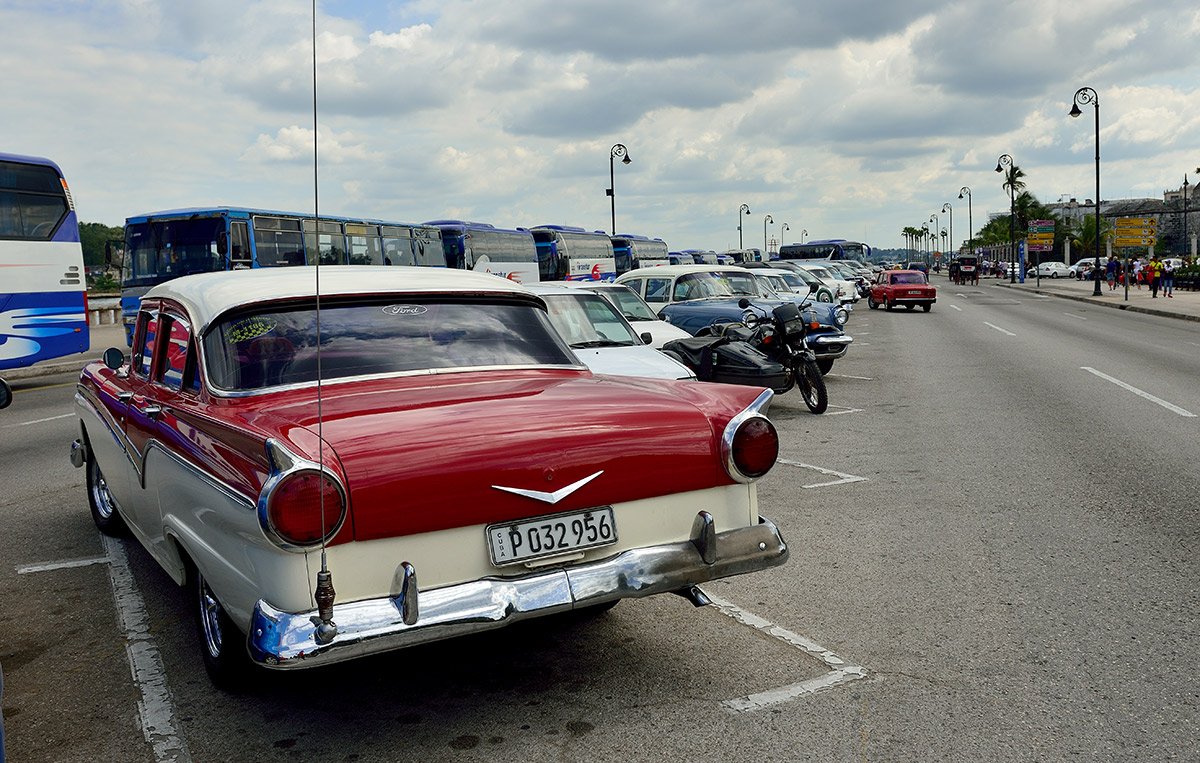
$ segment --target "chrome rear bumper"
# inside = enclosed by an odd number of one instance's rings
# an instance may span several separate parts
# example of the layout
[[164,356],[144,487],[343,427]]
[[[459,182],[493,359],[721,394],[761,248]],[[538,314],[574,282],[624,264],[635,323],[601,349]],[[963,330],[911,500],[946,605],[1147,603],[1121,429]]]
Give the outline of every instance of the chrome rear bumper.
[[337,636],[327,644],[316,643],[315,611],[296,613],[280,612],[261,599],[254,608],[248,648],[254,661],[268,667],[284,669],[311,667],[496,628],[518,621],[620,599],[683,591],[699,583],[782,565],[790,553],[776,526],[763,517],[758,525],[715,534],[708,512],[699,512],[689,541],[628,550],[608,559],[566,567],[542,570],[515,578],[486,578],[418,593],[415,583],[407,587],[410,600],[406,606],[405,595],[333,605]]

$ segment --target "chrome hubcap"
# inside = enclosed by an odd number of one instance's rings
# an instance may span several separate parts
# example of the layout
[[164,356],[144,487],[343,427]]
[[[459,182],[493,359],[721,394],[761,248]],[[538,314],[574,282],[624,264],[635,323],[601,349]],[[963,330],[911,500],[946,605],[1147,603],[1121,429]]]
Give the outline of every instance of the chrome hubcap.
[[93,469],[92,492],[97,513],[106,520],[113,516],[113,500],[104,477],[94,459],[89,468]]
[[199,594],[200,617],[204,634],[206,648],[211,656],[216,657],[220,656],[222,645],[222,633],[220,621],[221,606],[205,582],[200,577]]

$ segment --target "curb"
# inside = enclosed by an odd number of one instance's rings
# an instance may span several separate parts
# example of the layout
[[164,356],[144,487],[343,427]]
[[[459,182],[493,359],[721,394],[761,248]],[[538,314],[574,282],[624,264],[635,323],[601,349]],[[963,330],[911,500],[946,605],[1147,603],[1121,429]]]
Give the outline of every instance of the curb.
[[16,381],[68,373],[79,372],[87,365],[99,359],[90,355],[85,358],[79,358],[68,361],[61,361],[8,370],[0,371],[0,376],[7,381]]
[[1102,307],[1193,322],[1200,322],[1200,315],[1191,315],[1157,309],[1131,305],[1124,302],[1114,303],[1096,300],[1091,296],[1079,296],[1047,291],[1025,285],[1006,283],[997,283],[992,285],[1013,289],[1021,286],[1020,291],[1027,291],[1038,294],[1075,301]]

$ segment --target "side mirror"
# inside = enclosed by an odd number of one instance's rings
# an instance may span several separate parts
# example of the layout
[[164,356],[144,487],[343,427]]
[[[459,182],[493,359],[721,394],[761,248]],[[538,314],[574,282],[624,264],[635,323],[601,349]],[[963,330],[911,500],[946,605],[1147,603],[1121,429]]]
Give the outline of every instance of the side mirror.
[[750,301],[744,297],[739,300],[738,304],[739,308],[744,310],[750,306]]
[[651,332],[641,332],[640,337],[641,341],[646,345],[653,345],[653,337]]
[[119,349],[114,347],[106,350],[103,355],[103,361],[105,365],[111,369],[116,370],[122,367],[125,363],[125,358],[123,352]]

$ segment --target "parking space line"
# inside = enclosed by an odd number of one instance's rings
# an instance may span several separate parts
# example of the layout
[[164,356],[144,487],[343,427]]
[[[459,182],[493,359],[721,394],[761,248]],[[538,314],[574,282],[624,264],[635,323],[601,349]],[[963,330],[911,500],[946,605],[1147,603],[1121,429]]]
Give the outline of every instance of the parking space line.
[[793,684],[720,702],[726,709],[736,712],[747,712],[759,710],[787,701],[868,676],[867,671],[861,666],[850,664],[836,654],[811,640],[772,623],[727,601],[706,592],[712,604],[720,613],[741,624],[758,630],[775,639],[796,648],[826,665],[830,670],[825,674]]
[[1079,320],[1085,321],[1089,320],[1085,317],[1081,316],[1068,312],[1064,312],[1061,314],[1071,317],[1075,318]]
[[800,487],[806,489],[852,483],[856,482],[867,481],[867,478],[843,473],[821,467],[787,459],[779,458],[777,462],[787,465],[802,468],[811,469],[826,475],[838,476],[838,480],[826,482],[803,485]]
[[1081,369],[1099,377],[1169,410],[1183,417],[1196,417],[1196,415],[1180,407],[1174,405],[1145,391],[1090,367],[1080,367]]
[[863,412],[863,409],[841,407],[841,406],[831,406],[833,408],[840,408],[840,410],[834,410],[832,411],[828,410],[822,415],[827,416],[831,416],[861,412]]
[[996,330],[1009,336],[1016,336],[1016,334],[993,324],[985,321],[984,325],[988,326]]
[[17,567],[15,571],[19,574],[27,574],[88,566],[96,564],[103,564],[111,562],[108,557],[96,557],[98,558],[70,560],[27,565]]
[[9,428],[20,427],[57,420],[74,416],[76,415],[74,412],[66,414],[23,422],[14,424],[7,424],[0,428]]
[[873,377],[867,377],[836,373],[830,373],[825,375],[827,376],[860,380],[873,380]]
[[179,735],[172,698],[167,684],[165,670],[157,647],[150,630],[149,620],[143,599],[134,582],[127,555],[121,543],[104,536],[102,540],[108,554],[110,575],[119,620],[127,641],[126,649],[133,679],[141,695],[138,704],[139,717],[146,740],[153,750],[155,760],[161,763],[190,763],[191,757],[186,745]]
[[962,312],[962,308],[956,305],[950,303],[950,307],[958,311]]

